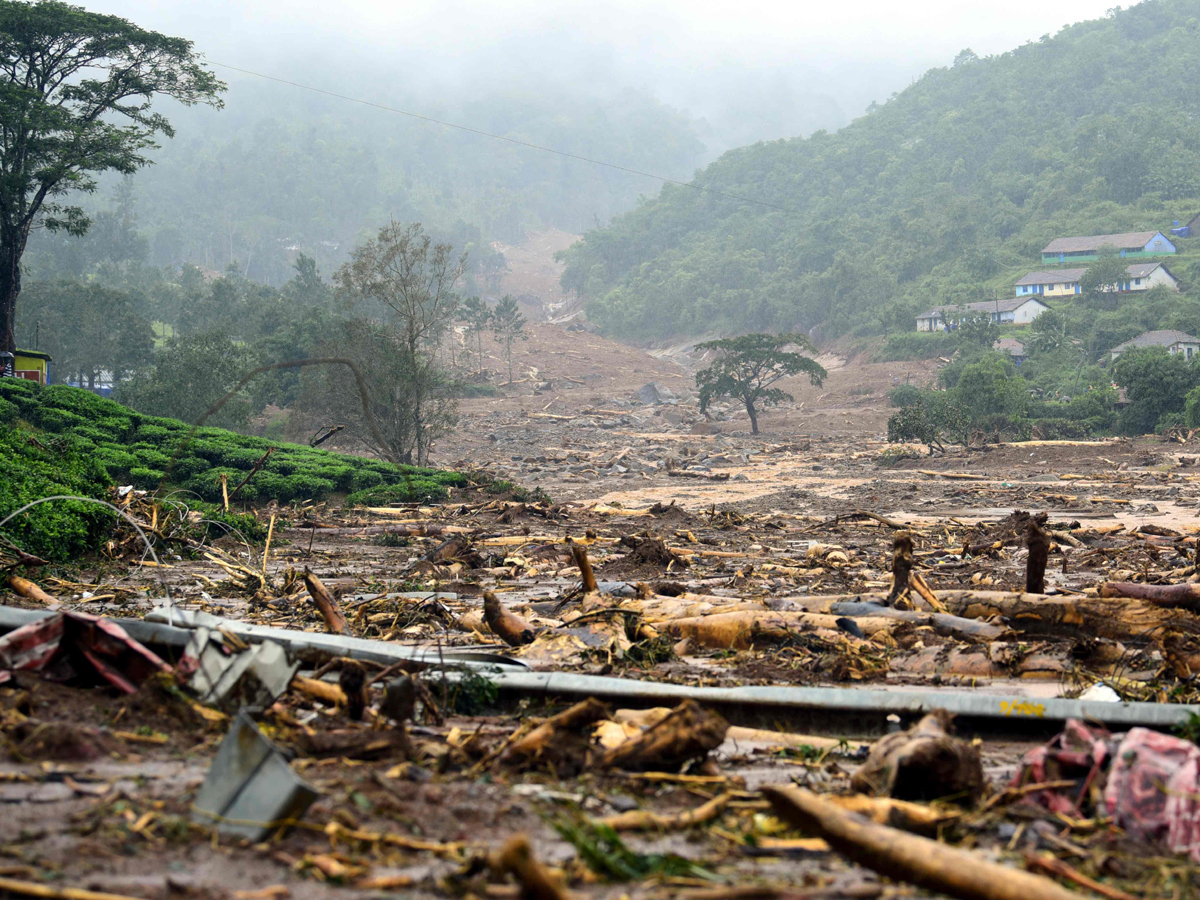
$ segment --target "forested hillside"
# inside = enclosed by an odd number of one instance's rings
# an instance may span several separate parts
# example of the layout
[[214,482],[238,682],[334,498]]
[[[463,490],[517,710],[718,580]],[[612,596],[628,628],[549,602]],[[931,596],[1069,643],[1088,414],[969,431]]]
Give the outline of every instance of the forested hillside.
[[999,56],[981,59],[965,49],[948,68],[934,69],[913,85],[837,133],[758,144],[727,153],[700,173],[695,184],[783,208],[778,209],[672,185],[567,251],[564,285],[591,299],[589,314],[603,329],[617,336],[643,338],[683,333],[824,327],[825,335],[911,329],[914,313],[936,304],[984,299],[999,289],[999,277],[1022,266],[1038,267],[1038,250],[1055,236],[1167,228],[1200,212],[1200,0],[1152,0],[1099,20],[1079,24]]

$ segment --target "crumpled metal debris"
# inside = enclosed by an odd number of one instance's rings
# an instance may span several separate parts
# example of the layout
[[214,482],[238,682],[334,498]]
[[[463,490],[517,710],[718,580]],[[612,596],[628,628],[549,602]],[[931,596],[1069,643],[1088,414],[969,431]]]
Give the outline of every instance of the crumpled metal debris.
[[265,640],[259,644],[234,648],[221,632],[199,627],[194,632],[177,667],[181,675],[188,679],[188,685],[201,702],[229,711],[244,706],[266,708],[284,693],[300,665],[299,661],[291,662],[284,647],[273,641]]
[[128,694],[135,693],[142,681],[153,674],[171,672],[171,667],[150,650],[129,636],[121,626],[110,620],[78,611],[62,610],[50,616],[16,629],[0,639],[0,684],[12,680],[15,671],[35,671],[48,680],[96,685],[106,683]]
[[237,714],[193,803],[193,821],[204,824],[214,824],[220,832],[258,841],[301,818],[320,793],[296,774],[281,751],[263,735],[245,711],[241,710]]

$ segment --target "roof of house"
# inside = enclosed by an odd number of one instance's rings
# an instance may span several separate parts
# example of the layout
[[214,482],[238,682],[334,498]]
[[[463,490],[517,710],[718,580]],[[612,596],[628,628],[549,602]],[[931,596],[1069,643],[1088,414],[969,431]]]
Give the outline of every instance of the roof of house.
[[33,350],[17,349],[14,355],[29,358],[44,360],[48,362],[53,360],[52,356],[44,352]]
[[996,341],[994,345],[994,349],[999,351],[1006,352],[1013,356],[1025,356],[1025,348],[1022,342],[1010,337],[1006,337]]
[[1113,350],[1126,350],[1158,346],[1169,347],[1178,343],[1200,343],[1200,338],[1175,330],[1158,330],[1144,333],[1113,348]]
[[1095,250],[1105,246],[1112,246],[1119,249],[1142,248],[1161,232],[1157,231],[1145,231],[1119,234],[1059,238],[1053,241],[1042,250],[1042,254],[1077,252]]
[[1040,284],[1061,283],[1071,283],[1079,280],[1086,271],[1084,267],[1051,271],[1037,271],[1028,273],[1016,282],[1016,286]]
[[[1059,283],[1072,283],[1080,280],[1087,270],[1083,267],[1066,269],[1029,272],[1016,282],[1016,286]],[[1162,262],[1149,262],[1147,263],[1135,263],[1127,266],[1127,272],[1130,277],[1148,277],[1155,269],[1162,268],[1170,274]]]
[[1011,297],[998,300],[991,300],[975,302],[964,304],[945,304],[933,307],[917,316],[918,319],[933,317],[943,312],[963,308],[967,310],[986,312],[1009,312],[1017,309],[1029,302],[1035,302],[1046,307],[1046,304],[1035,296],[1024,296],[1022,297]]

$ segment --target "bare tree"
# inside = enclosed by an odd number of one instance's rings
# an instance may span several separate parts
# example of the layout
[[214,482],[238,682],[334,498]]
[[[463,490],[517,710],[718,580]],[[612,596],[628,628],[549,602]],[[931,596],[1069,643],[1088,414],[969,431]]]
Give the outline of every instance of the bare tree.
[[433,441],[452,419],[449,379],[440,367],[438,349],[453,321],[459,300],[454,288],[463,272],[467,254],[456,255],[450,244],[434,244],[418,222],[407,226],[392,221],[372,239],[360,244],[336,274],[335,281],[349,299],[391,331],[395,358],[387,368],[387,377],[396,383],[389,389],[373,388],[389,395],[388,402],[400,405],[396,414],[408,420],[406,426],[393,431],[400,444],[377,449],[390,459],[413,459],[417,464],[426,465]]

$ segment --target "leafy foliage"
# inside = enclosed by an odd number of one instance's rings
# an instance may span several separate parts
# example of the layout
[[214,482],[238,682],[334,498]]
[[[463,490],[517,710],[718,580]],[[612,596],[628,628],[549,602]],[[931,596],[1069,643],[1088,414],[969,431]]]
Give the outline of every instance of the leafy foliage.
[[1166,416],[1184,413],[1188,395],[1200,382],[1200,370],[1195,363],[1185,359],[1182,354],[1169,354],[1165,348],[1155,347],[1126,351],[1113,364],[1113,377],[1117,384],[1125,389],[1130,405],[1121,413],[1119,425],[1122,431],[1128,434],[1141,434],[1153,432],[1157,424]]
[[174,135],[167,118],[151,111],[151,101],[159,94],[184,104],[215,103],[224,86],[199,62],[190,42],[145,30],[123,19],[95,13],[55,0],[33,3],[5,0],[0,5],[0,135],[0,150],[5,175],[0,192],[0,349],[15,350],[15,308],[20,289],[18,266],[34,223],[76,235],[85,233],[90,223],[82,208],[62,202],[70,192],[95,190],[97,173],[109,171],[129,174],[149,161],[145,155],[157,134]]
[[742,402],[751,420],[752,432],[758,435],[758,406],[770,406],[793,400],[793,395],[772,386],[784,377],[806,374],[813,385],[820,385],[827,373],[815,360],[786,348],[793,346],[803,350],[812,350],[812,344],[804,334],[750,334],[735,338],[721,339],[698,344],[696,350],[713,351],[720,354],[714,363],[696,373],[700,410],[704,413],[715,398],[732,397]]
[[622,882],[644,879],[650,875],[713,878],[711,873],[686,859],[673,854],[639,854],[628,848],[615,830],[599,822],[571,823],[566,821],[555,823],[554,827],[563,838],[574,846],[580,857],[593,872],[609,881]]
[[490,317],[494,338],[504,349],[508,372],[508,381],[510,385],[513,379],[512,366],[512,346],[518,340],[528,340],[530,336],[524,329],[526,320],[519,310],[516,300],[511,295],[505,295],[499,302]]

